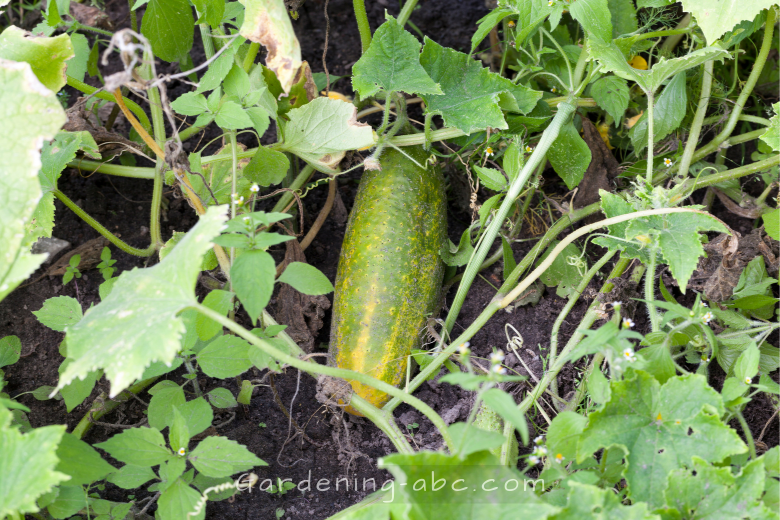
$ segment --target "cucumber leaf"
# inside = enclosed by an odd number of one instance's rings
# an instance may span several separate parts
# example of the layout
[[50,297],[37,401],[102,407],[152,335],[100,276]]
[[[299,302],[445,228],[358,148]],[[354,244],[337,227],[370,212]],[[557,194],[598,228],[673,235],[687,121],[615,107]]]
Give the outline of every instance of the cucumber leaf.
[[762,10],[771,8],[776,4],[776,0],[722,0],[713,2],[712,0],[681,0],[684,10],[691,13],[702,30],[708,42],[713,42],[727,32],[731,30],[740,22],[746,20],[753,20]]

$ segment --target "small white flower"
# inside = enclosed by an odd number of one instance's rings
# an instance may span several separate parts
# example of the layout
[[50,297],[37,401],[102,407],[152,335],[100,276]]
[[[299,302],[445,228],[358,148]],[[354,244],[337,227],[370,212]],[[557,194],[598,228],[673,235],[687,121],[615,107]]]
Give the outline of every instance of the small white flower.
[[701,306],[705,307],[706,309],[708,306],[709,305],[705,302],[700,302]]
[[493,352],[490,356],[490,360],[492,364],[496,365],[500,364],[504,361],[505,357],[503,351],[499,350],[495,352]]
[[505,375],[507,372],[506,368],[500,365],[494,365],[491,367],[491,371],[496,374],[501,375]]
[[465,356],[469,354],[470,352],[470,348],[469,350],[470,343],[467,341],[459,346],[458,349],[458,354],[461,356]]
[[529,153],[533,152],[534,149],[530,146],[526,146],[525,149],[526,152]]
[[249,221],[250,223],[251,218],[248,216],[244,216],[243,219],[243,221],[248,223]]
[[705,324],[709,324],[712,320],[714,317],[713,313],[710,311],[706,312],[702,318],[702,319]]
[[491,148],[493,147],[487,147],[485,150],[485,155],[488,157],[490,157],[494,155],[494,150]]
[[623,352],[623,357],[629,362],[633,362],[637,359],[636,358],[634,351],[630,348],[626,348]]
[[253,193],[258,193],[260,190],[259,186],[257,184],[253,184],[250,188],[250,191]]
[[548,449],[544,446],[537,446],[534,450],[533,454],[540,457],[545,456],[548,454]]
[[614,307],[620,306],[622,305],[622,301],[615,301],[610,304]]
[[746,385],[750,385],[752,382],[752,378],[748,377],[746,377],[744,381]]
[[538,446],[543,444],[544,442],[544,436],[537,436],[534,440],[534,444]]
[[551,89],[552,94],[553,93],[556,93],[557,91],[557,89],[554,85]]
[[560,463],[562,463],[565,459],[565,458],[561,453],[557,453],[555,457],[555,462]]
[[530,456],[529,456],[528,460],[531,465],[535,465],[539,464],[540,460],[539,458],[533,455],[532,455]]
[[623,328],[633,328],[635,325],[634,321],[630,318],[623,318],[622,323]]
[[673,161],[670,159],[669,158],[665,158],[664,161],[664,165],[668,168],[672,166],[673,165]]
[[184,456],[186,453],[186,451],[184,447],[180,447],[177,453],[178,453],[179,456]]
[[554,0],[549,0],[548,3],[548,7],[552,7],[554,4],[555,3]]

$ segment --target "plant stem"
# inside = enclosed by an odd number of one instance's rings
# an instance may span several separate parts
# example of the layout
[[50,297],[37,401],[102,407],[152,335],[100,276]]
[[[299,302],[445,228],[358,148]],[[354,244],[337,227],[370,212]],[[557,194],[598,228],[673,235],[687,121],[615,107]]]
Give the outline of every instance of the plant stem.
[[648,105],[647,108],[648,136],[647,151],[648,155],[647,160],[646,177],[646,181],[648,185],[652,186],[653,171],[654,167],[653,163],[654,151],[654,117],[653,113],[654,109],[654,96],[653,92],[646,92]]
[[372,405],[357,394],[353,394],[349,404],[353,408],[367,418],[386,434],[398,451],[400,453],[413,454],[415,452],[408,442],[396,423],[391,414],[386,413]]
[[[216,52],[213,39],[211,33],[209,25],[207,24],[199,24],[199,28],[204,47],[205,56],[207,60],[212,58]],[[199,15],[202,13],[198,13]]]
[[316,363],[303,361],[279,350],[266,340],[259,338],[228,318],[198,303],[194,303],[190,307],[219,323],[275,359],[305,372],[324,375],[362,383],[377,389],[399,399],[415,408],[428,418],[440,432],[451,453],[454,452],[454,443],[442,418],[427,404],[415,397],[389,384],[362,373],[333,367],[320,365]]
[[[397,136],[388,139],[388,144],[390,144],[398,147],[422,145],[426,143],[426,137],[424,133],[420,133],[418,134],[412,134]],[[457,128],[443,128],[443,129],[432,131],[430,133],[430,142],[434,142],[468,135]]]
[[699,103],[690,130],[684,152],[679,165],[678,174],[686,178],[698,141],[710,98],[714,60],[709,60],[703,66],[703,73]]
[[[196,377],[194,377],[190,380],[192,384],[197,397],[202,397],[202,392],[199,384]],[[184,365],[186,370],[188,374],[197,374],[197,372],[192,365],[191,361],[188,359],[184,359]]]
[[370,45],[372,37],[371,31],[367,16],[364,0],[353,0],[353,6],[357,23],[361,41],[362,51],[363,55],[365,53]]
[[751,460],[755,460],[757,456],[754,439],[753,438],[752,433],[741,411],[737,411],[735,414],[739,422],[744,434],[747,441],[748,446]]
[[131,28],[134,32],[138,33],[138,26],[137,13],[133,8],[134,0],[128,0],[129,13],[131,24]]
[[260,44],[256,42],[251,42],[249,47],[245,58],[243,64],[243,68],[245,72],[249,73],[251,70],[260,48]]
[[153,241],[147,249],[139,249],[129,245],[117,237],[83,210],[61,191],[55,188],[52,193],[77,215],[118,248],[127,253],[135,256],[144,257],[148,257],[154,254],[157,249]]
[[126,166],[100,162],[86,159],[75,159],[67,164],[68,167],[75,168],[80,170],[92,172],[97,172],[109,175],[132,178],[153,180],[156,176],[153,168]]
[[[308,180],[314,172],[314,167],[308,164],[301,170],[290,185],[288,189],[295,191],[301,188]],[[289,192],[284,192],[271,211],[274,212],[281,212],[293,199],[293,195]]]
[[[578,301],[582,293],[599,270],[615,255],[616,251],[609,251],[597,262],[589,270],[571,294],[567,303],[554,322],[551,334],[550,351],[548,361],[548,365],[553,365],[556,359],[558,346],[558,337],[560,328],[564,321]],[[559,397],[557,379],[554,379],[551,384],[551,392],[555,397]],[[555,401],[556,409],[560,406],[559,402]]]
[[160,377],[154,377],[137,382],[128,388],[111,400],[105,392],[101,392],[85,415],[71,432],[76,438],[81,439],[91,428],[93,424],[90,419],[96,420],[101,418],[132,398],[130,394],[139,394],[157,381]]
[[[236,214],[236,206],[238,168],[236,130],[228,131],[228,136],[231,147],[232,162],[231,177],[232,186],[231,187],[231,193],[230,216],[231,219],[235,218]],[[235,248],[231,247],[229,250],[230,260],[231,265],[235,262]]]
[[[113,94],[103,91],[98,92],[98,89],[69,76],[66,76],[67,82],[68,85],[88,95],[94,95],[99,99],[112,102],[116,101]],[[128,109],[137,117],[141,124],[147,131],[151,131],[151,124],[148,117],[142,108],[136,103],[129,99],[123,98],[124,101]]]
[[646,265],[647,269],[645,275],[645,298],[651,325],[652,332],[658,332],[660,328],[660,317],[654,303],[655,295],[655,279],[657,259],[658,252],[656,247],[653,248],[650,252],[650,258]]
[[406,1],[398,16],[397,21],[401,27],[405,26],[417,4],[419,0],[406,0]]
[[543,133],[539,143],[521,171],[511,184],[505,197],[493,220],[483,235],[481,244],[475,252],[467,266],[445,322],[447,332],[451,331],[466,297],[468,291],[475,278],[510,210],[514,205],[516,199],[528,179],[538,166],[557,137],[562,127],[570,118],[574,112],[575,105],[567,102],[559,105],[557,113]]

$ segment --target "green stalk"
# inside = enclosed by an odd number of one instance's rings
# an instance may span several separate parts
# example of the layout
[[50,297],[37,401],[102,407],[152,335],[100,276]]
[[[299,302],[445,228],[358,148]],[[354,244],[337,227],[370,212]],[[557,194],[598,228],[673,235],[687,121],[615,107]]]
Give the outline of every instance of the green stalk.
[[251,70],[260,48],[260,44],[256,42],[251,42],[249,47],[245,58],[243,64],[243,68],[245,72],[249,73]]
[[655,279],[657,259],[657,247],[654,247],[649,254],[650,258],[647,265],[644,295],[650,319],[652,332],[658,332],[660,328],[660,316],[654,303],[653,302],[655,298]]
[[67,164],[68,167],[74,168],[85,171],[102,173],[104,174],[130,178],[154,180],[156,171],[152,168],[126,166],[99,162],[86,159],[75,159]]
[[755,460],[757,456],[754,439],[753,438],[752,433],[741,411],[739,411],[735,414],[739,422],[744,434],[747,441],[748,446],[751,460]]
[[372,37],[371,31],[367,16],[364,0],[353,0],[353,6],[360,36],[362,49],[362,53],[364,54],[370,45]]
[[538,166],[542,158],[546,156],[548,150],[557,137],[564,123],[568,121],[575,110],[575,105],[567,102],[559,105],[558,111],[548,127],[543,133],[539,143],[517,177],[509,188],[507,194],[498,210],[495,218],[485,232],[480,246],[472,257],[467,267],[445,322],[446,331],[451,331],[466,297],[467,292],[476,276],[509,212],[528,179]]
[[154,377],[137,382],[111,400],[104,391],[97,397],[88,411],[71,432],[76,438],[81,439],[90,430],[93,424],[89,419],[97,420],[109,413],[132,398],[130,394],[139,394],[145,390],[159,379],[159,377]]
[[[160,248],[164,243],[161,235],[160,212],[162,196],[164,161],[158,157],[156,161],[155,169],[154,188],[150,214],[150,227],[151,247]],[[160,92],[157,87],[147,89],[151,111],[155,142],[163,150],[165,149],[166,135],[164,117]],[[153,79],[151,65],[154,61],[154,57],[150,52],[143,54],[147,64],[142,67],[142,73],[147,80]]]
[[[418,134],[411,134],[398,136],[388,139],[388,143],[398,147],[422,145],[426,144],[426,136],[423,132]],[[430,142],[435,142],[467,135],[466,133],[456,128],[444,128],[439,130],[431,131],[429,137]]]
[[214,56],[216,52],[213,39],[211,33],[210,28],[208,24],[199,24],[199,28],[204,47],[204,49],[206,60],[210,59]]
[[183,141],[187,140],[201,131],[208,125],[198,126],[193,124],[179,132],[179,138]]
[[714,61],[710,60],[703,65],[703,73],[700,97],[699,102],[689,134],[682,158],[680,162],[678,171],[679,175],[686,177],[697,145],[709,102],[711,90]]
[[[308,180],[314,172],[314,167],[308,164],[301,170],[290,185],[289,189],[294,191],[300,189]],[[281,212],[293,199],[293,195],[289,192],[285,192],[280,198],[271,211],[274,212]]]
[[683,183],[673,189],[674,193],[680,197],[689,195],[695,189],[699,189],[719,184],[725,182],[770,169],[775,166],[780,165],[780,155],[775,155],[764,160],[722,172],[707,176],[702,179],[689,178]]
[[648,140],[647,151],[648,155],[647,160],[646,177],[646,181],[648,185],[652,186],[654,149],[654,121],[653,117],[654,103],[654,96],[653,92],[646,92],[648,105],[647,108],[648,120]]
[[195,309],[203,315],[219,323],[275,359],[307,373],[319,374],[343,379],[347,381],[357,381],[377,389],[399,399],[415,408],[429,419],[442,435],[450,452],[454,454],[454,442],[442,418],[427,404],[415,397],[389,384],[362,373],[349,370],[326,366],[311,362],[307,362],[280,351],[269,342],[254,335],[241,326],[224,316],[200,304],[196,303],[188,307]]
[[387,435],[398,451],[399,453],[414,454],[415,452],[406,439],[391,414],[386,413],[371,404],[357,394],[353,394],[349,404],[353,408],[362,414]]
[[[67,82],[68,85],[88,95],[94,95],[99,99],[112,102],[115,102],[114,96],[110,93],[103,91],[97,92],[98,89],[69,76],[66,76]],[[136,116],[143,127],[149,132],[151,132],[151,124],[148,117],[142,108],[138,104],[131,100],[126,98],[123,98],[128,109]]]
[[131,24],[131,28],[134,32],[138,33],[138,28],[137,13],[133,8],[134,0],[128,0],[129,13]]
[[[559,314],[554,323],[551,334],[550,351],[548,361],[548,365],[554,364],[557,355],[559,330],[564,321],[578,301],[582,293],[599,270],[615,255],[616,251],[609,251],[597,262],[588,271],[570,296],[568,302]],[[554,379],[551,385],[551,392],[555,397],[559,397],[557,379]],[[556,409],[560,404],[555,401]]]
[[[228,132],[229,141],[231,146],[232,163],[232,167],[231,180],[232,178],[231,194],[237,194],[237,186],[238,168],[236,131],[234,130]],[[231,196],[230,211],[230,218],[233,219],[236,215],[236,201],[234,196]],[[231,266],[235,261],[235,248],[231,247],[229,251]]]
[[144,257],[152,256],[157,250],[154,240],[147,249],[139,249],[129,245],[117,237],[88,214],[63,193],[56,188],[52,193],[77,215],[118,248],[127,253],[135,256]]
[[406,0],[406,1],[398,16],[397,21],[401,27],[405,26],[417,4],[419,0]]

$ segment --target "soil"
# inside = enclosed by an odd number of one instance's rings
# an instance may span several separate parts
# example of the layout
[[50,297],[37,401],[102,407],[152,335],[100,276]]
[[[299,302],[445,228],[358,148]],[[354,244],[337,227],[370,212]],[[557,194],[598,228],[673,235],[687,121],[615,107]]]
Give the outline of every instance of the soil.
[[[288,478],[297,484],[310,478],[311,491],[292,490],[281,496],[255,490],[227,501],[209,503],[207,517],[225,519],[273,519],[280,508],[286,518],[324,519],[361,500],[370,490],[371,478],[378,488],[390,475],[377,467],[377,459],[394,451],[390,441],[367,420],[333,414],[315,400],[316,381],[291,369],[273,379],[279,401],[268,384],[256,388],[250,406],[215,411],[218,433],[242,444],[269,464],[255,469],[260,479]],[[6,369],[6,392],[12,396],[56,383],[62,358],[57,349],[64,336],[41,325],[33,314],[49,297],[65,295],[77,298],[84,310],[99,302],[98,287],[103,280],[99,272],[92,269],[65,286],[61,277],[46,278],[11,293],[0,305],[0,336],[15,335],[22,339],[22,360]],[[152,182],[65,170],[58,187],[104,225],[135,247],[147,247]],[[527,305],[496,314],[470,342],[476,357],[486,358],[494,347],[508,350],[505,328],[509,323],[522,335],[521,361],[509,354],[506,365],[523,375],[541,378],[553,323],[566,301],[548,290],[536,305]],[[330,74],[345,75],[360,56],[360,42],[350,0],[311,0],[303,4],[295,26],[305,58],[315,71],[321,71],[326,28],[322,12],[327,4],[330,26],[326,61]],[[424,33],[441,44],[463,50],[469,47],[476,21],[488,12],[483,0],[422,0],[410,19]],[[423,384],[415,395],[429,404],[450,423],[467,418],[473,396],[457,387],[433,381]],[[345,227],[344,219],[330,217],[306,253],[306,260],[334,280]],[[69,414],[59,400],[37,401],[30,393],[18,399],[33,410],[28,416],[33,427],[64,423],[71,431],[107,383],[101,379],[91,397]],[[492,298],[501,280],[502,264],[498,263],[475,281],[454,329],[455,335],[473,321]],[[438,449],[443,442],[430,423],[414,410],[401,405],[396,414],[397,423],[419,449]],[[57,200],[54,236],[77,246],[99,235]],[[187,204],[167,191],[168,207],[163,213],[163,233],[166,240],[175,231],[186,231],[198,220]],[[758,439],[775,409],[763,393],[748,405],[745,415],[754,437]],[[593,281],[561,327],[559,344],[565,344],[604,280]],[[103,418],[103,422],[133,424],[144,418],[144,407],[135,400]],[[385,11],[396,16],[400,8],[395,1],[366,2],[372,30],[382,23]],[[451,193],[450,234],[455,242],[470,216]],[[126,0],[108,0],[105,9],[118,28],[129,26]],[[305,199],[304,216],[307,229],[324,203],[326,189],[319,189]],[[340,180],[339,193],[348,211],[351,207],[360,174],[356,172]],[[130,256],[112,247],[118,273],[156,262]],[[576,389],[580,367],[568,367],[559,378],[559,392],[564,397]],[[223,385],[236,395],[239,389],[236,381],[203,377],[198,380],[204,392]],[[751,229],[750,221],[727,213],[716,201],[714,210],[740,232]],[[90,445],[105,440],[121,430],[97,425],[84,438]],[[778,422],[773,420],[764,431],[762,440],[769,448],[778,444]],[[108,483],[101,495],[108,500],[127,501],[128,492]],[[328,343],[330,309],[315,343],[320,353]],[[297,435],[277,402],[282,401],[297,423],[304,426],[307,438]],[[533,435],[547,429],[543,416],[529,416]],[[172,99],[189,89],[186,84],[176,82],[168,87]],[[533,242],[519,242],[514,245],[515,258],[521,259]],[[535,234],[527,224],[520,238],[539,236],[538,221]],[[349,80],[340,80],[334,88],[349,94]],[[636,315],[637,329],[646,333],[646,318]],[[165,376],[180,382],[183,369]],[[254,369],[243,378],[258,379],[263,376]],[[284,247],[272,251],[278,261],[284,257]],[[136,501],[153,494],[136,491]],[[507,389],[519,395],[522,384]],[[722,381],[723,375],[714,370],[713,379]],[[148,402],[150,396],[141,393],[141,399]],[[202,51],[196,46],[194,61]],[[199,286],[201,297],[207,291]]]

